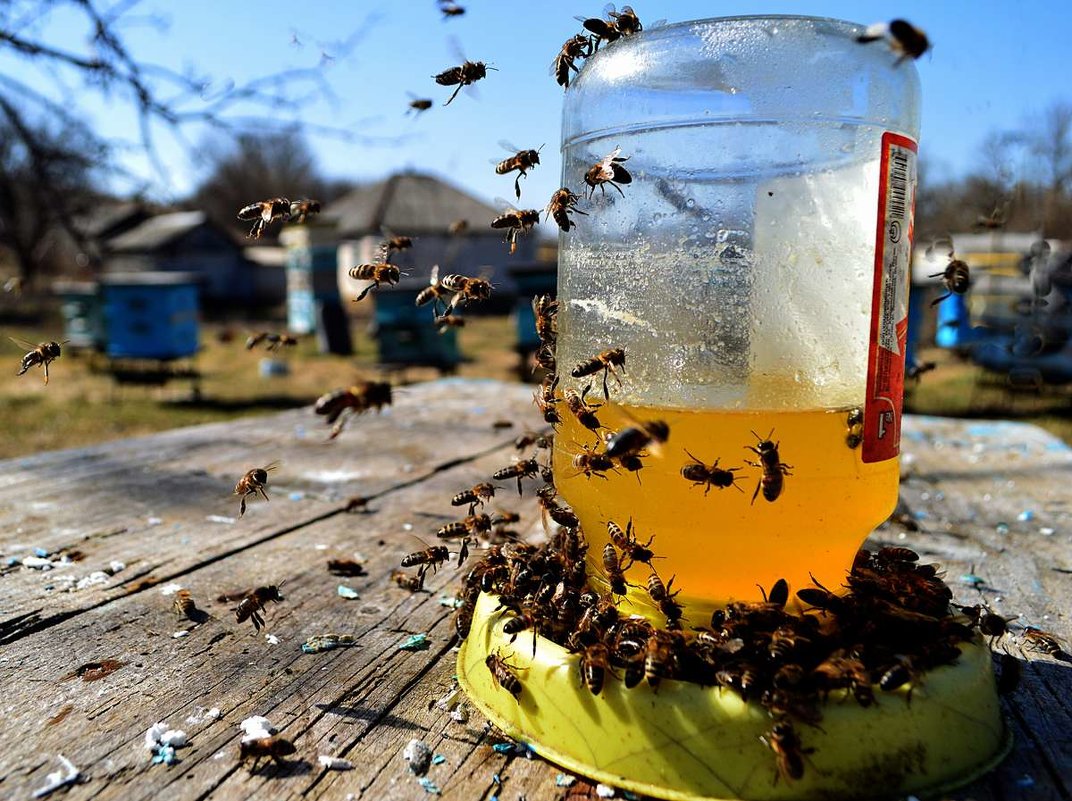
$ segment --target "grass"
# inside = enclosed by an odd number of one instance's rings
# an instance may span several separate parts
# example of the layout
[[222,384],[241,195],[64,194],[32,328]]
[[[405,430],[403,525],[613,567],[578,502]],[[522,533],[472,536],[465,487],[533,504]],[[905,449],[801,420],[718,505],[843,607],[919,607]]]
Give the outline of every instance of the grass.
[[[0,459],[50,450],[80,446],[183,426],[260,414],[312,403],[319,395],[359,377],[376,376],[373,342],[365,332],[367,321],[357,320],[352,328],[357,353],[350,357],[320,355],[313,337],[306,338],[283,356],[291,367],[289,375],[264,378],[258,374],[263,351],[246,352],[244,345],[247,329],[234,330],[231,342],[222,341],[226,329],[218,325],[202,325],[203,349],[192,364],[203,374],[201,401],[192,400],[190,383],[182,380],[161,388],[116,386],[111,378],[92,369],[94,358],[68,350],[50,367],[51,382],[45,387],[38,367],[21,377],[14,376],[22,351],[5,338],[10,335],[33,341],[62,337],[59,327],[3,326],[0,353],[10,368],[0,368],[0,415],[5,436],[0,437]],[[938,362],[938,368],[922,377],[918,385],[909,382],[906,411],[943,416],[1013,418],[1037,424],[1072,443],[1072,393],[1067,389],[1037,393],[1015,392],[977,367],[936,348],[921,354],[921,359]],[[515,342],[514,322],[509,317],[475,317],[458,333],[461,350],[468,358],[458,369],[459,376],[517,380],[517,357],[505,343]],[[399,377],[408,382],[436,378],[436,370],[412,367]],[[269,331],[281,326],[265,325]]]

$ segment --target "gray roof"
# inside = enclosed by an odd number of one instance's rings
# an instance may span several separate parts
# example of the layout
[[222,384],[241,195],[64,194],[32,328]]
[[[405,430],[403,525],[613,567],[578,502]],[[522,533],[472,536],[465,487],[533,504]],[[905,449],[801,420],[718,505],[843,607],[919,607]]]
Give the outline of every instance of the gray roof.
[[403,235],[444,232],[451,223],[461,218],[470,220],[470,231],[481,232],[501,211],[437,177],[425,174],[408,172],[396,174],[373,185],[356,189],[327,206],[322,216],[325,222],[335,222],[340,236],[380,235],[382,228]]
[[148,219],[137,226],[107,241],[107,248],[113,252],[139,252],[152,251],[163,247],[207,222],[206,213],[199,211],[188,211],[163,214]]

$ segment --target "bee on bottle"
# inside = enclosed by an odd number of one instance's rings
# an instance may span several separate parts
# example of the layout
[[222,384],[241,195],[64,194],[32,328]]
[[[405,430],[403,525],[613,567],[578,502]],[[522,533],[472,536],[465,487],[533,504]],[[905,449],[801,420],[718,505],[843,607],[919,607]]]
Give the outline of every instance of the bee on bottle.
[[856,407],[848,411],[847,426],[847,432],[845,440],[847,446],[851,449],[855,449],[859,447],[863,440],[864,414],[862,408]]
[[579,474],[583,474],[586,478],[590,478],[594,475],[600,478],[606,479],[606,472],[615,469],[615,463],[604,454],[595,451],[593,446],[582,446],[582,452],[575,455],[572,460],[572,466],[577,470]]
[[608,542],[604,547],[602,558],[602,563],[612,594],[621,596],[626,594],[628,585],[625,579],[620,560],[619,554],[612,543]]
[[767,438],[761,438],[756,432],[752,431],[758,442],[758,446],[744,446],[759,457],[760,462],[745,461],[749,466],[761,468],[762,472],[751,501],[753,505],[762,488],[764,499],[769,502],[775,502],[782,492],[784,484],[784,477],[792,475],[791,471],[792,465],[782,463],[779,452],[780,441],[776,443],[770,439],[773,433],[773,427]]
[[598,404],[594,404],[587,401],[587,394],[590,390],[590,386],[586,386],[582,392],[578,393],[572,389],[566,389],[563,393],[562,397],[571,414],[586,428],[592,431],[597,431],[603,427],[595,412],[600,408]]
[[255,630],[259,631],[265,624],[262,615],[266,610],[266,603],[271,602],[279,603],[284,600],[278,589],[286,582],[282,581],[277,585],[271,585],[259,587],[248,593],[239,603],[235,609],[236,621],[241,624],[248,619],[252,621]]
[[597,52],[601,42],[611,43],[618,40],[622,35],[613,19],[605,19],[597,17],[587,18],[577,17],[582,23],[584,29],[590,32],[589,47],[591,53]]
[[622,7],[621,11],[610,10],[608,15],[613,21],[616,29],[621,36],[629,36],[643,31],[643,25],[634,11],[631,6],[626,5]]
[[535,326],[538,337],[542,343],[554,345],[557,340],[557,317],[559,309],[559,302],[548,295],[540,295],[533,298],[532,305],[535,321]]
[[509,662],[501,655],[501,651],[498,650],[487,655],[485,662],[496,684],[518,699],[523,691],[523,686],[516,674],[517,667]]
[[569,85],[571,71],[579,72],[576,61],[590,56],[593,51],[593,44],[590,38],[580,33],[569,38],[562,46],[558,54],[552,63],[550,72],[556,78],[556,83],[566,89]]
[[594,192],[597,187],[605,194],[605,187],[608,183],[624,197],[621,185],[632,183],[632,176],[622,164],[630,158],[620,156],[621,148],[617,146],[612,152],[589,168],[584,177],[584,181],[589,188],[588,193],[589,198],[594,197]]
[[540,386],[534,393],[534,402],[547,424],[555,425],[561,422],[561,418],[556,407],[559,399],[556,393],[556,389],[558,382],[558,377],[550,372],[543,380]]
[[253,226],[247,234],[247,238],[259,239],[272,223],[278,220],[285,221],[289,219],[291,212],[291,201],[284,197],[277,197],[250,204],[239,210],[237,217],[242,220],[254,220]]
[[587,646],[581,653],[579,664],[581,683],[586,686],[593,695],[598,695],[603,687],[606,674],[616,675],[611,665],[609,646],[602,642],[596,642]]
[[519,235],[530,230],[539,223],[540,212],[534,209],[522,210],[511,209],[492,220],[490,226],[494,229],[508,229],[507,240],[510,255],[515,255],[517,248],[517,240]]
[[568,232],[578,224],[569,216],[574,213],[587,216],[587,212],[581,210],[576,207],[581,196],[574,193],[567,187],[562,187],[554,192],[545,210],[545,215],[551,217],[562,231]]
[[970,269],[967,263],[954,257],[951,251],[949,264],[943,271],[928,275],[932,278],[941,277],[947,293],[930,302],[932,307],[955,294],[962,295],[968,291],[971,285]]
[[886,23],[877,23],[867,27],[864,33],[856,37],[856,41],[860,43],[868,43],[882,39],[887,39],[891,50],[899,56],[894,66],[909,58],[917,59],[930,49],[930,43],[925,33],[905,20],[896,19]]
[[613,521],[608,521],[607,525],[609,538],[616,547],[621,550],[624,557],[629,559],[629,563],[623,567],[623,571],[636,563],[641,563],[651,567],[651,561],[656,558],[650,546],[654,539],[654,534],[642,546],[638,541],[633,530],[631,518],[630,518],[624,531]]
[[348,275],[355,280],[370,282],[353,301],[357,302],[362,300],[373,290],[383,285],[394,286],[401,280],[401,271],[397,266],[386,262],[364,263],[350,268]]
[[674,576],[664,585],[661,579],[653,569],[648,579],[646,586],[649,596],[667,619],[667,629],[676,629],[680,627],[681,614],[684,608],[675,599],[681,589],[672,591]]
[[500,175],[505,175],[517,170],[518,174],[515,178],[515,194],[518,201],[521,195],[520,178],[527,177],[527,171],[540,164],[539,153],[543,146],[537,149],[519,149],[502,140],[499,144],[506,149],[515,151],[513,155],[498,162],[495,167],[495,174]]
[[609,400],[608,376],[613,375],[619,387],[623,386],[617,369],[624,370],[625,358],[625,350],[621,348],[611,348],[603,351],[591,358],[577,364],[571,371],[571,377],[580,378],[603,372],[602,385],[605,399]]
[[686,449],[685,453],[694,461],[682,467],[680,472],[683,478],[693,483],[694,486],[704,486],[705,497],[713,486],[722,489],[733,487],[742,492],[744,491],[736,484],[737,478],[734,473],[744,468],[732,468],[724,469],[719,467],[720,458],[716,458],[715,462],[709,467],[701,460]]
[[277,468],[279,463],[273,462],[267,466],[252,469],[245,473],[235,486],[233,494],[241,496],[240,509],[240,517],[244,515],[247,503],[247,498],[251,495],[255,496],[259,491],[266,501],[270,500],[265,490],[268,480],[268,472]]
[[64,340],[60,342],[52,341],[40,343],[36,345],[24,340],[10,338],[16,345],[31,349],[22,357],[20,369],[16,376],[21,376],[33,367],[38,365],[42,366],[44,375],[44,382],[47,386],[49,379],[49,365],[61,356],[61,346],[70,340]]
[[664,420],[648,420],[646,421],[635,421],[636,425],[626,427],[614,433],[607,437],[605,452],[610,458],[621,459],[631,456],[639,456],[646,449],[655,445],[664,444],[668,439],[670,431],[669,426]]

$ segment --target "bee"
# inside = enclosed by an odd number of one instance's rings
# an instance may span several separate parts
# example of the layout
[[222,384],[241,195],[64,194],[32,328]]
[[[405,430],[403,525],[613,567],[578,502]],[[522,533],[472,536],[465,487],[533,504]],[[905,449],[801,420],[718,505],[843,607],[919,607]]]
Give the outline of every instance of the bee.
[[452,328],[460,328],[466,325],[466,319],[449,313],[434,318],[434,325],[440,335]]
[[16,297],[21,297],[25,280],[20,276],[12,276],[5,279],[0,287],[4,293],[12,295]]
[[1059,640],[1052,634],[1031,626],[1026,626],[1021,635],[1022,639],[1027,645],[1027,650],[1047,654],[1059,659],[1068,660],[1068,655],[1064,652]]
[[990,648],[1009,631],[1007,624],[1018,617],[1005,618],[991,611],[988,607],[981,605],[958,606],[962,613],[966,615],[984,636],[990,636]]
[[535,321],[535,326],[538,337],[544,344],[554,344],[557,339],[557,318],[559,307],[559,302],[546,295],[540,295],[533,298],[532,305]]
[[661,680],[671,678],[677,663],[673,635],[669,632],[658,630],[654,630],[646,642],[644,657],[644,676],[649,686],[657,687]]
[[521,518],[520,513],[509,511],[499,511],[493,516],[491,521],[493,526],[497,527],[511,524],[519,522]]
[[886,23],[877,23],[867,27],[864,33],[856,37],[856,41],[860,43],[869,43],[883,38],[888,39],[890,48],[895,53],[899,54],[895,66],[908,58],[917,59],[930,49],[929,40],[923,31],[902,19],[896,19]]
[[264,625],[262,614],[266,609],[266,605],[269,601],[279,603],[286,599],[279,593],[279,587],[283,585],[285,581],[278,584],[259,587],[250,592],[242,599],[234,610],[237,622],[242,623],[248,619],[252,620],[255,630],[259,631]]
[[456,88],[444,105],[449,105],[457,95],[462,87],[472,85],[477,81],[486,77],[487,69],[496,69],[488,66],[483,62],[474,62],[466,60],[459,66],[451,67],[433,76],[437,84],[445,86],[457,85]]
[[963,295],[968,291],[971,285],[971,278],[968,263],[954,257],[954,253],[950,251],[950,260],[947,266],[943,271],[928,275],[932,278],[941,277],[947,293],[932,301],[931,306],[935,306],[953,295]]
[[537,492],[538,502],[544,513],[559,525],[569,528],[575,528],[579,525],[579,521],[574,512],[567,507],[559,505],[555,499],[555,492],[553,486],[548,485]]
[[582,452],[575,455],[571,465],[587,478],[591,478],[594,475],[601,478],[606,479],[606,471],[615,469],[615,463],[603,454],[594,451],[593,446],[583,446]]
[[867,707],[874,703],[871,677],[863,662],[858,659],[839,656],[833,656],[818,664],[812,671],[812,676],[824,691],[846,687],[851,690],[855,699],[860,706]]
[[609,11],[609,15],[613,21],[616,29],[621,36],[629,36],[643,31],[643,27],[639,19],[631,7],[627,5],[622,7],[621,12]]
[[397,266],[384,262],[377,263],[366,263],[350,268],[349,275],[353,280],[371,281],[355,299],[355,303],[361,301],[369,292],[383,284],[392,286],[398,283],[401,278],[401,271]]
[[568,232],[577,224],[569,215],[575,213],[587,216],[587,212],[578,209],[576,205],[581,196],[574,193],[567,187],[562,187],[554,192],[545,210],[545,214],[553,219],[562,231]]
[[621,565],[619,555],[613,544],[608,542],[604,547],[602,558],[602,562],[611,591],[615,595],[625,595],[627,591],[627,585]]
[[492,528],[491,518],[488,514],[470,515],[462,520],[446,524],[438,530],[437,536],[442,539],[452,539],[483,534],[489,532]]
[[433,313],[436,313],[436,309],[440,302],[444,302],[444,306],[446,305],[443,299],[450,292],[439,278],[439,265],[434,265],[430,274],[429,286],[423,289],[418,294],[415,300],[415,305],[419,307],[434,301]]
[[601,371],[603,372],[602,385],[605,399],[609,400],[608,375],[613,374],[619,387],[623,386],[617,368],[624,369],[625,357],[625,350],[621,348],[614,348],[603,351],[591,358],[576,365],[571,371],[571,377],[578,378],[593,375]]
[[617,146],[612,152],[596,163],[585,173],[584,180],[589,188],[588,195],[591,199],[597,186],[605,195],[605,185],[609,184],[616,189],[624,198],[624,193],[621,188],[620,184],[628,184],[632,182],[632,176],[622,164],[630,158],[620,156],[621,148]]
[[455,294],[445,310],[447,315],[451,314],[454,310],[462,307],[466,302],[475,301],[484,301],[490,298],[493,287],[485,277],[476,278],[458,274],[446,275],[442,280],[442,287]]
[[745,446],[747,450],[751,450],[759,456],[760,462],[745,461],[749,466],[762,468],[762,474],[752,498],[753,505],[762,487],[764,499],[769,502],[774,502],[781,494],[784,482],[784,476],[793,475],[790,471],[792,466],[781,462],[779,452],[780,442],[776,443],[769,438],[773,433],[773,428],[766,439],[762,438],[752,430],[752,434],[758,439],[758,446]]
[[804,749],[798,735],[790,722],[786,720],[780,720],[775,722],[771,729],[766,736],[761,736],[761,741],[774,752],[777,766],[776,780],[781,775],[786,781],[799,780],[804,776],[804,755],[812,753],[814,749]]
[[247,238],[259,239],[271,224],[277,220],[285,221],[290,218],[291,208],[291,201],[284,197],[277,197],[250,204],[239,210],[237,217],[242,220],[254,220],[253,226],[247,234]]
[[717,458],[709,468],[698,458],[686,450],[686,454],[694,461],[682,467],[680,472],[683,478],[693,483],[694,486],[704,486],[705,497],[713,486],[722,489],[732,486],[742,492],[744,491],[736,484],[737,478],[734,473],[744,468],[735,468],[723,469],[718,467],[721,458]]
[[292,201],[289,206],[289,218],[298,224],[304,224],[308,216],[312,215],[319,214],[321,210],[321,205],[319,201],[311,199],[303,199],[296,201]]
[[913,363],[907,366],[905,373],[906,378],[912,379],[918,384],[922,376],[926,373],[936,369],[937,363],[930,361],[923,362],[913,361]]
[[636,456],[653,444],[664,444],[668,439],[670,430],[668,424],[661,420],[651,420],[647,421],[638,421],[636,426],[627,427],[607,437],[605,452],[609,457],[620,460],[632,456]]
[[522,478],[533,478],[540,474],[540,463],[534,458],[524,460],[520,460],[509,466],[496,471],[493,475],[493,479],[497,481],[505,481],[512,478],[516,478],[519,495],[523,495],[522,488]]
[[418,592],[423,589],[424,575],[423,570],[417,574],[412,576],[401,570],[395,569],[391,571],[390,577],[393,582],[400,587],[411,592]]
[[334,575],[348,577],[355,577],[367,575],[367,572],[361,562],[350,559],[332,559],[327,562],[327,570]]
[[589,39],[591,53],[597,52],[601,41],[610,43],[619,39],[622,35],[614,21],[600,18],[579,18],[585,30],[589,31],[592,35]]
[[509,245],[509,255],[515,255],[517,247],[517,239],[520,234],[528,231],[540,221],[540,211],[533,209],[527,210],[510,210],[493,219],[490,226],[495,229],[509,229],[506,240]]
[[439,0],[439,9],[444,16],[444,19],[464,15],[466,11],[464,7],[450,0]]
[[49,379],[49,364],[61,356],[61,346],[70,340],[64,340],[60,342],[52,341],[40,343],[35,346],[28,341],[11,338],[13,342],[21,347],[31,348],[21,359],[21,368],[17,376],[25,374],[31,367],[38,365],[43,366],[44,382],[47,386]]
[[251,350],[263,342],[267,343],[265,349],[270,352],[275,351],[283,347],[295,347],[298,343],[297,338],[285,333],[258,332],[249,336],[245,345],[247,350]]
[[523,689],[522,684],[515,673],[516,667],[508,662],[501,654],[499,650],[487,656],[485,662],[496,684],[507,691],[518,700]]
[[581,683],[586,686],[593,695],[597,695],[601,692],[607,672],[615,675],[610,663],[610,650],[604,642],[597,642],[589,645],[582,651],[579,664]]
[[261,758],[267,757],[273,760],[278,766],[287,764],[283,757],[296,753],[296,748],[291,742],[277,735],[268,737],[242,741],[239,748],[240,754],[240,762],[243,763],[250,758],[254,759],[250,769],[255,769]]
[[668,628],[677,628],[680,623],[681,614],[683,607],[675,599],[681,590],[671,591],[674,579],[673,577],[664,585],[657,573],[653,570],[647,581],[647,590],[650,597],[667,619]]
[[521,195],[520,182],[520,177],[527,177],[527,171],[540,164],[539,153],[543,146],[537,149],[518,149],[505,142],[499,143],[508,150],[516,151],[513,155],[496,163],[495,171],[496,175],[504,175],[516,170],[518,174],[515,178],[515,194],[518,201]]
[[556,407],[559,400],[555,392],[558,382],[558,376],[549,373],[544,379],[540,386],[534,393],[534,402],[546,423],[553,425],[562,422]]
[[568,389],[564,391],[563,398],[569,410],[582,425],[592,431],[598,431],[602,426],[595,413],[599,408],[599,404],[591,404],[586,399],[590,387],[586,387],[579,395],[574,389]]
[[384,241],[380,244],[378,251],[385,262],[394,254],[402,252],[413,247],[413,241],[412,237],[401,235],[395,235],[385,229],[384,233],[386,237]]
[[532,432],[526,432],[518,437],[514,442],[514,447],[518,450],[523,450],[529,447],[534,446],[540,449],[550,449],[553,445],[553,437],[549,435]]
[[264,488],[268,481],[268,472],[278,467],[278,462],[274,462],[262,468],[255,468],[248,471],[236,484],[233,494],[241,496],[240,511],[240,516],[243,516],[246,509],[246,500],[248,496],[260,493],[266,501],[270,500]]
[[649,547],[654,539],[654,534],[643,546],[637,540],[632,528],[631,517],[624,532],[614,521],[608,521],[607,525],[609,538],[616,547],[621,550],[624,556],[630,560],[628,565],[622,569],[627,569],[635,563],[641,563],[650,566],[652,559],[657,558]]
[[453,221],[448,227],[448,234],[451,236],[459,236],[465,233],[469,227],[468,219],[460,218]]
[[565,89],[569,87],[570,71],[579,72],[576,63],[576,59],[589,57],[593,51],[593,44],[590,38],[582,34],[577,34],[567,40],[562,46],[551,66],[551,72],[555,77],[556,83]]
[[851,449],[855,449],[859,447],[862,442],[863,436],[864,417],[863,410],[858,407],[849,410],[847,422],[847,434],[845,440],[847,446]]
[[177,615],[192,620],[196,619],[199,611],[188,590],[182,589],[177,592],[173,605],[173,608]]
[[[317,400],[314,408],[315,414],[327,416],[326,422],[333,425],[329,440],[338,436],[350,416],[363,413],[374,408],[379,410],[393,402],[392,387],[389,382],[361,381],[346,389],[338,389],[323,395]],[[344,412],[349,412],[348,416],[343,416]]]
[[981,214],[977,216],[977,220],[974,226],[976,229],[997,230],[1005,227],[1008,220],[1008,214],[1011,203],[1011,200],[1005,200],[1003,204],[997,205],[990,214],[986,215]]
[[769,593],[761,586],[758,585],[765,604],[768,604],[780,609],[784,608],[789,599],[789,585],[785,578],[780,578],[773,584]]
[[458,506],[469,505],[469,515],[473,514],[477,505],[483,506],[485,501],[494,497],[496,488],[493,484],[483,482],[475,485],[469,489],[454,495],[451,500],[451,506]]
[[434,102],[432,99],[423,98],[419,98],[411,93],[407,93],[411,98],[407,105],[409,106],[406,114],[412,114],[417,115],[431,108]]
[[438,567],[449,560],[449,549],[445,546],[432,546],[420,551],[411,553],[402,558],[400,567],[409,567],[420,566],[420,571],[423,575],[428,569],[432,570],[433,574],[437,571]]

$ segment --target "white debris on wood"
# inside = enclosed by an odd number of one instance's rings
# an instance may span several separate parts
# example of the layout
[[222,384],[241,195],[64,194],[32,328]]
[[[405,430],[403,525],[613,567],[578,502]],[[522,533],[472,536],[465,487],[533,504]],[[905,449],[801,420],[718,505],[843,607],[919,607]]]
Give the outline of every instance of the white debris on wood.
[[453,721],[464,724],[468,722],[469,718],[469,714],[468,707],[463,703],[450,712]]
[[341,758],[328,755],[319,755],[318,760],[319,764],[330,770],[349,770],[353,769],[353,764],[348,760]]
[[415,738],[407,744],[402,754],[403,759],[407,761],[410,771],[417,776],[424,776],[427,772],[430,766],[433,754],[430,748],[421,741]]
[[46,778],[46,784],[33,792],[33,798],[42,798],[62,787],[75,783],[80,776],[80,772],[62,753],[56,755],[62,766],[62,770],[49,773]]
[[185,722],[191,725],[196,725],[217,720],[221,717],[221,712],[219,708],[215,707],[208,709],[201,707],[197,707],[194,713],[186,717]]
[[275,733],[276,729],[264,716],[252,716],[242,721],[239,725],[240,729],[244,732],[242,739],[243,742],[270,737]]
[[26,567],[43,570],[51,570],[56,564],[51,559],[35,556],[29,556],[21,558],[21,564]]
[[217,515],[208,515],[205,519],[209,522],[233,525],[236,521],[236,519],[232,517]]
[[279,640],[277,636],[273,634],[266,634],[265,636],[266,640],[270,645],[274,645],[279,644]]
[[461,690],[456,684],[447,694],[440,698],[435,703],[435,708],[445,711],[451,711],[457,706],[460,700]]
[[180,630],[172,633],[172,638],[177,639],[187,636],[190,633],[189,630]]
[[160,594],[163,596],[169,596],[173,595],[180,590],[183,589],[182,585],[175,583],[170,583],[160,588]]
[[147,749],[154,750],[161,745],[169,746],[173,748],[182,747],[188,743],[188,736],[184,731],[171,728],[166,722],[158,722],[149,728],[145,735],[145,744]]
[[616,789],[606,784],[597,784],[596,791],[597,795],[602,798],[613,798],[616,793]]

